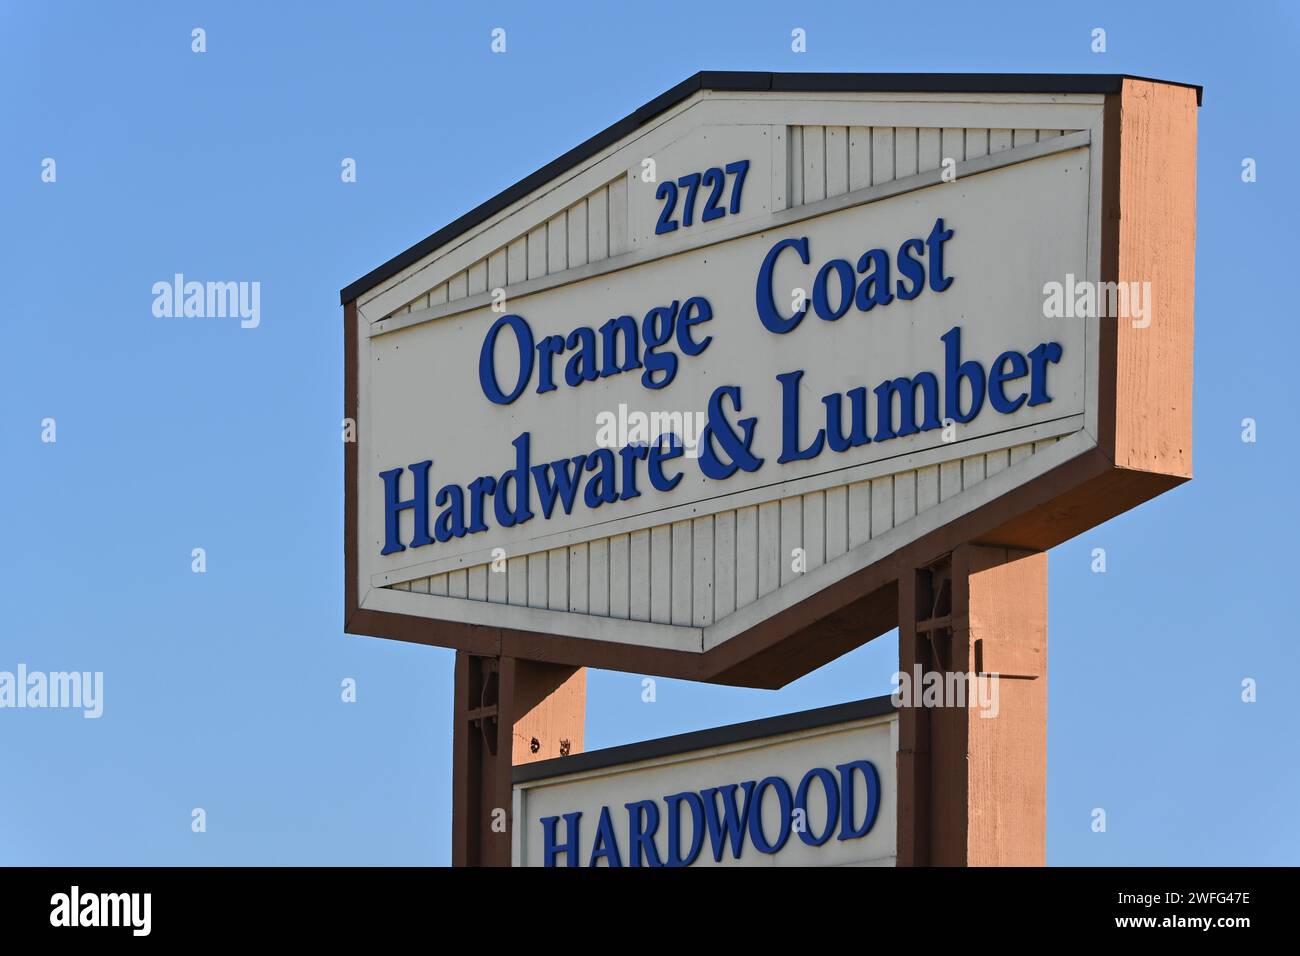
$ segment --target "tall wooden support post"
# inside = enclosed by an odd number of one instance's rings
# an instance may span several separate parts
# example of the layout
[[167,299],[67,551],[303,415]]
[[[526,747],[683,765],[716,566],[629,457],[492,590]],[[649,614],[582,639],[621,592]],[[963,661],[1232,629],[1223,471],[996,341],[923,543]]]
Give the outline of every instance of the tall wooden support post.
[[452,861],[455,866],[511,866],[512,766],[582,751],[584,738],[586,669],[503,657],[487,657],[457,651],[455,667],[453,761]]
[[[907,573],[900,582],[900,670],[911,677],[913,699],[900,712],[898,767],[899,773],[898,865],[1044,865],[1045,859],[1047,668],[1047,553],[967,544],[939,564]],[[915,680],[918,667],[921,674],[935,673],[944,678],[942,706],[922,706],[924,683]],[[954,687],[964,688],[964,706],[954,706],[950,695]]]

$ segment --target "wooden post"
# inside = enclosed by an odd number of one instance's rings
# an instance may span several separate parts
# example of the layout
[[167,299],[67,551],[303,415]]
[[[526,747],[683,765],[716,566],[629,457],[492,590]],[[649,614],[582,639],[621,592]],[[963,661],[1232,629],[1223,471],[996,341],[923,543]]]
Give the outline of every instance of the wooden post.
[[[898,865],[1044,865],[1045,836],[1047,673],[1046,667],[1047,553],[965,544],[943,562],[905,574],[900,582],[900,670],[912,679],[913,700],[900,711],[898,767],[899,774]],[[965,680],[965,706],[919,706],[921,689],[914,679],[918,664],[922,673],[984,675],[983,696],[972,681]]]
[[452,863],[457,866],[511,866],[512,766],[582,751],[584,738],[586,669],[504,657],[485,657],[457,651],[455,666],[453,760]]

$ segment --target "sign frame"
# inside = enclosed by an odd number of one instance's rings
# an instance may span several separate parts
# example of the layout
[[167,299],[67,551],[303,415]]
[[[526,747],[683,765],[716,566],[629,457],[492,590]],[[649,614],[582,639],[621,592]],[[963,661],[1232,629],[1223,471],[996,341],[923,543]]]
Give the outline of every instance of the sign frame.
[[[516,766],[513,772],[512,866],[537,865],[526,859],[531,793],[535,788],[588,783],[605,776],[662,770],[679,763],[706,764],[756,748],[790,746],[794,749],[828,736],[886,732],[890,740],[890,759],[878,766],[880,792],[876,826],[895,829],[885,840],[886,854],[851,861],[848,865],[896,865],[899,822],[897,766],[896,762],[899,740],[899,711],[887,695],[732,724]],[[846,758],[855,759],[863,754],[845,754]],[[757,778],[758,771],[750,771],[750,776]],[[580,860],[571,865],[587,865]]]
[[358,574],[358,444],[345,443],[345,631],[451,648],[479,655],[602,668],[753,687],[778,687],[899,625],[899,582],[904,575],[968,543],[1042,552],[1191,478],[1191,375],[1195,200],[1195,124],[1200,88],[1115,75],[821,74],[703,73],[696,75],[343,290],[345,346],[345,417],[358,423],[358,300],[368,291],[700,91],[727,91],[1095,94],[1102,95],[1100,281],[1138,278],[1151,281],[1159,299],[1159,321],[1138,330],[1116,320],[1100,322],[1097,349],[1099,393],[1096,406],[1095,445],[867,566],[749,626],[715,647],[694,652],[475,623],[438,620],[362,607]]

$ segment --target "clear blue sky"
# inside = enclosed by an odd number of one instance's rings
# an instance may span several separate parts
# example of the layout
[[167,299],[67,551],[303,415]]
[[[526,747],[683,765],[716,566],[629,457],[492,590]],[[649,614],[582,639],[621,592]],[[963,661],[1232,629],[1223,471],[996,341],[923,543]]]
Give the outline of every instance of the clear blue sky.
[[[1194,482],[1053,551],[1050,562],[1049,862],[1060,864],[1300,864],[1300,721],[1292,694],[1300,656],[1295,610],[1295,300],[1298,137],[1293,108],[1299,20],[1291,4],[1010,3],[478,4],[418,3],[3,3],[0,14],[0,237],[5,297],[0,376],[0,605],[0,669],[104,671],[104,717],[54,710],[0,710],[0,864],[435,864],[449,861],[451,652],[342,635],[341,287],[699,69],[859,71],[1127,72],[1201,84]],[[593,748],[888,692],[897,641],[889,635],[776,693],[660,681],[656,704],[641,703],[639,675],[591,673],[587,743]],[[174,275],[260,281],[262,325],[153,318],[151,285]],[[508,54],[489,53],[489,30],[508,30]],[[1091,548],[1107,548],[1108,573],[1090,573]],[[356,157],[359,182],[340,183],[340,160]],[[1107,29],[1108,53],[1089,52],[1092,28]],[[342,678],[357,679],[359,702],[340,703]],[[792,28],[808,30],[808,53],[790,52]],[[192,548],[207,549],[207,574],[190,573]],[[1240,702],[1242,678],[1258,680],[1258,703]],[[1091,808],[1107,809],[1108,832],[1090,832]],[[192,54],[190,30],[206,28],[208,53]],[[1241,182],[1240,161],[1258,159],[1258,183]],[[1245,416],[1258,419],[1258,443],[1239,440]],[[40,182],[42,158],[57,159],[57,183]],[[43,418],[57,419],[57,444],[40,442]],[[190,832],[193,807],[206,809],[207,833]]]

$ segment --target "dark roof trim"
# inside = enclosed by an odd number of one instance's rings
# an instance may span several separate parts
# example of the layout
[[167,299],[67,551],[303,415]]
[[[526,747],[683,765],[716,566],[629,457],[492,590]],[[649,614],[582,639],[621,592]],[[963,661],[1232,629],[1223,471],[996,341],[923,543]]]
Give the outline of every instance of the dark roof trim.
[[[914,74],[868,73],[791,73],[701,71],[462,216],[341,290],[341,304],[353,300],[622,138],[701,90],[744,92],[851,92],[1108,94],[1118,92],[1124,79],[1170,82],[1125,74],[995,74],[943,73]],[[1170,83],[1196,90],[1198,107],[1203,99],[1201,85]]]
[[513,782],[517,784],[675,755],[720,746],[885,715],[895,710],[889,695],[677,735],[516,766],[513,770]]

